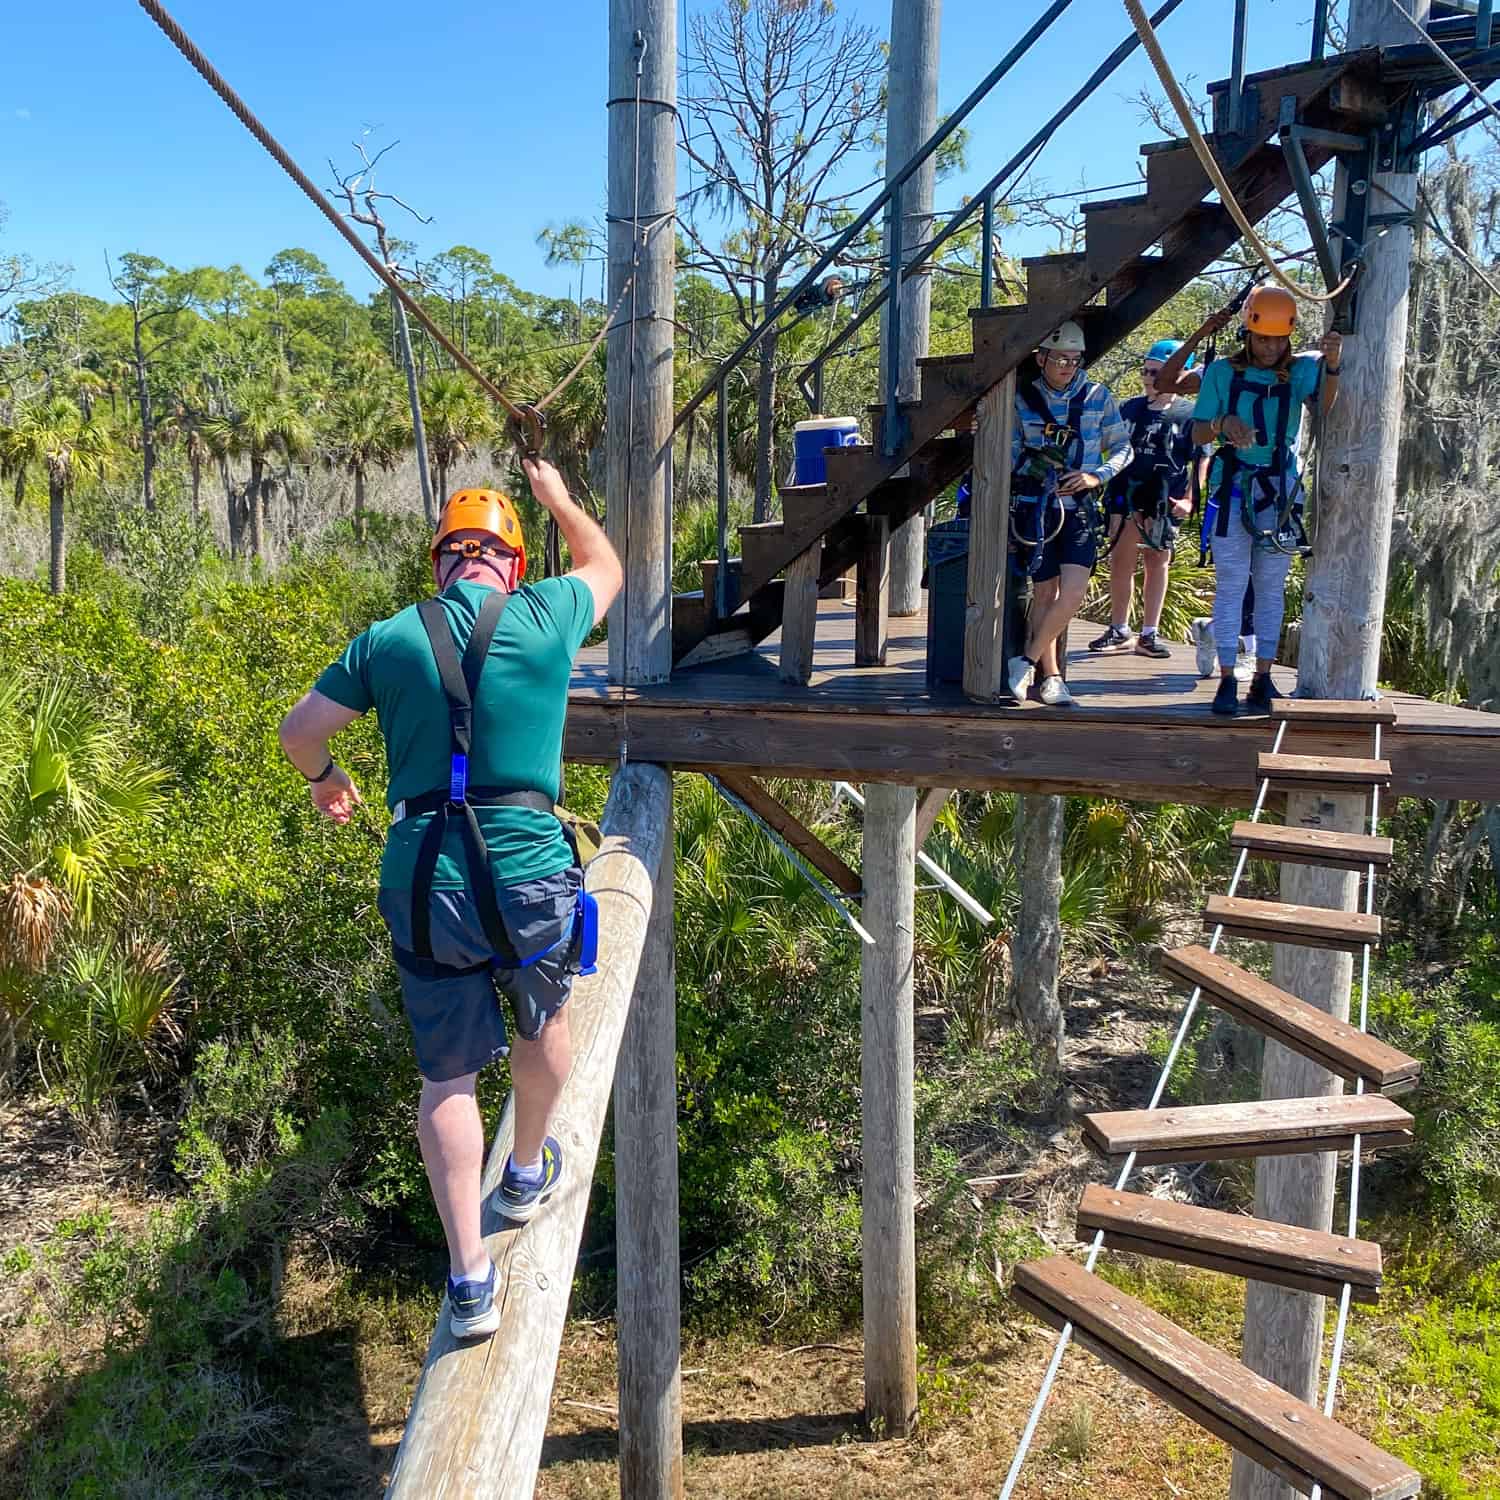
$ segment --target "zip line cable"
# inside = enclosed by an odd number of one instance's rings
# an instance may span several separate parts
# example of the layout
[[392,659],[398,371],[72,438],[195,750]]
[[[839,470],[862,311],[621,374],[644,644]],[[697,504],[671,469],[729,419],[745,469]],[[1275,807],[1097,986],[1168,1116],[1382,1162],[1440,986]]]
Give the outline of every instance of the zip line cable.
[[1296,297],[1315,303],[1329,303],[1338,299],[1353,283],[1353,275],[1347,276],[1333,289],[1324,293],[1315,293],[1293,281],[1282,272],[1271,249],[1259,235],[1238,201],[1213,152],[1204,137],[1191,107],[1162,50],[1157,36],[1139,0],[1124,0],[1124,5],[1141,42],[1204,170],[1238,228],[1276,281]]
[[415,298],[406,289],[313,183],[158,0],[139,0],[140,5],[187,61],[323,215],[373,273],[437,343],[509,417],[513,434],[523,455],[531,457],[540,452],[546,406],[565,390],[590,358],[598,342],[597,338],[572,371],[538,403],[518,403],[510,399],[446,334]]

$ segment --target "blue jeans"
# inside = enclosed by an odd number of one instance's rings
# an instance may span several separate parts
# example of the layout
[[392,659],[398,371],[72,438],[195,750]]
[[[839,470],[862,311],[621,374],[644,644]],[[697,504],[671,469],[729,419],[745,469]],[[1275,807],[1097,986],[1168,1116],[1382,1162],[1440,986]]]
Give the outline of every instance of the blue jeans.
[[1221,667],[1232,668],[1236,662],[1247,584],[1254,584],[1254,630],[1259,656],[1274,658],[1283,620],[1285,586],[1293,557],[1273,547],[1256,546],[1239,513],[1237,500],[1224,535],[1212,535],[1215,584],[1213,615],[1214,639]]

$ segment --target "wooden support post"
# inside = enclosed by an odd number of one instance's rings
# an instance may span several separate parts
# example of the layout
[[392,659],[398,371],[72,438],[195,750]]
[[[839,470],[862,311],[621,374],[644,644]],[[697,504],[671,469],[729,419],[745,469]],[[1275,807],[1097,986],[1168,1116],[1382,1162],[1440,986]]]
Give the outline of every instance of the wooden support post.
[[559,1348],[615,1063],[641,958],[668,821],[670,778],[661,768],[636,762],[616,776],[604,813],[604,851],[588,866],[588,885],[600,903],[600,964],[596,975],[578,980],[570,1006],[574,1060],[552,1123],[566,1160],[566,1178],[543,1212],[522,1231],[500,1219],[492,1198],[513,1140],[513,1108],[508,1102],[482,1181],[486,1244],[497,1266],[496,1302],[503,1321],[491,1339],[457,1343],[449,1332],[446,1306],[430,1345],[387,1490],[389,1500],[529,1500],[534,1491]]
[[[608,338],[607,472],[609,529],[624,566],[625,586],[609,617],[609,681],[633,685],[665,681],[671,674],[671,517],[675,240],[669,225],[675,212],[677,8],[673,0],[610,0],[608,74],[609,305],[626,298]],[[681,1500],[682,1471],[674,959],[671,889],[673,863],[669,835],[658,894],[663,908],[651,924],[635,1004],[640,1008],[628,1032],[616,1080],[616,1175],[621,1188],[617,1213],[620,1469],[623,1500]]]
[[[1345,339],[1339,400],[1323,425],[1317,517],[1318,545],[1308,576],[1299,651],[1299,692],[1309,696],[1356,700],[1376,688],[1390,540],[1396,495],[1396,464],[1403,398],[1412,230],[1395,223],[1369,240],[1360,281],[1357,330]],[[1324,1322],[1322,1297],[1252,1283],[1247,1293],[1243,1359],[1251,1369],[1310,1401],[1318,1386]],[[1256,1164],[1257,1215],[1327,1231],[1333,1213],[1335,1157],[1320,1155],[1265,1159]],[[1352,962],[1348,955],[1278,946],[1273,959],[1273,983],[1341,1018],[1349,1015]],[[1340,1083],[1325,1070],[1268,1040],[1261,1092],[1267,1098],[1337,1092]],[[1295,793],[1289,796],[1286,822],[1344,832],[1366,832],[1366,798]],[[1352,908],[1356,876],[1289,864],[1280,873],[1283,902]],[[1410,27],[1386,0],[1350,0],[1348,48],[1410,42]],[[1230,1500],[1292,1500],[1293,1487],[1242,1455],[1235,1455]],[[1370,185],[1373,201],[1414,202],[1418,183],[1412,173],[1376,173]],[[1351,187],[1350,173],[1341,162],[1336,175],[1335,202],[1341,204]],[[1419,0],[1408,8],[1421,23],[1431,6]]]
[[822,559],[822,544],[820,539],[786,567],[781,639],[780,677],[784,682],[808,684],[812,673],[819,594],[819,570]]
[[1060,796],[1023,795],[1018,798],[1013,847],[1019,868],[1021,905],[1012,946],[1012,980],[1011,1003],[1044,1068],[1055,1074],[1060,1068],[1064,1021],[1058,998],[1060,951],[1061,854],[1064,832],[1065,800]]
[[[672,0],[609,0],[608,185],[609,305],[614,306],[638,261],[635,279],[607,340],[607,520],[610,537],[624,564],[626,584],[610,612],[609,647],[610,681],[634,684],[666,681],[671,671],[671,426],[673,418],[673,343],[675,304],[675,238],[660,225],[671,220],[676,209],[676,8]],[[637,206],[636,98],[638,65],[641,70]]]
[[963,687],[968,698],[988,703],[1006,695],[1005,666],[1011,466],[1011,451],[1015,413],[1015,377],[1013,372],[979,402],[971,497]]
[[620,1485],[622,1500],[680,1500],[683,1495],[678,1180],[675,1019],[674,856],[669,788],[662,854],[654,888],[652,912],[615,1078],[614,1115],[617,1244],[619,1248],[617,1312],[619,1353]]
[[878,942],[862,949],[863,1294],[866,1416],[883,1437],[905,1437],[912,1431],[916,1414],[913,941],[915,868],[915,788],[871,782],[866,787],[862,867],[865,885],[863,920]]
[[886,663],[889,628],[890,540],[889,524],[885,516],[865,516],[864,521],[864,539],[856,567],[855,666],[878,666]]
[[[936,130],[938,118],[940,0],[892,0],[887,99],[886,169],[888,178],[896,174]],[[922,273],[903,281],[900,286],[901,365],[896,372],[898,394],[902,400],[917,400],[921,386],[917,359],[929,353],[931,277]],[[901,618],[920,611],[926,525],[921,511],[892,534],[891,612]],[[931,235],[936,161],[933,156],[901,187],[901,244],[909,249],[923,244]]]

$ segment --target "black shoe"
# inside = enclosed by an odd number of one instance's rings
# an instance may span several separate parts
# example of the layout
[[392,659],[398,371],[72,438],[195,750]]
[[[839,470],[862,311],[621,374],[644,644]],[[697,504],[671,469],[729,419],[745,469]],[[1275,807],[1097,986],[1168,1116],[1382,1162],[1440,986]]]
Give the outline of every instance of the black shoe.
[[1210,709],[1214,714],[1224,716],[1235,716],[1239,710],[1237,698],[1237,683],[1232,674],[1220,677],[1220,681]]
[[1093,653],[1102,654],[1120,654],[1130,651],[1136,645],[1136,638],[1128,628],[1122,629],[1112,626],[1102,634],[1088,643],[1088,650]]
[[1272,702],[1282,698],[1283,694],[1276,688],[1269,672],[1255,674],[1247,691],[1245,702],[1246,708],[1268,713]]

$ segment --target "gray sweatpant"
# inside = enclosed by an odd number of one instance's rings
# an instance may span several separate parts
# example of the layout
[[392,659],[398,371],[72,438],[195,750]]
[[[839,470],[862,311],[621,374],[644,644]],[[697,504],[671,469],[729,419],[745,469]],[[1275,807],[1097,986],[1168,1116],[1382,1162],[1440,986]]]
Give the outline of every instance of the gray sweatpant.
[[1283,621],[1285,585],[1293,557],[1273,547],[1256,546],[1239,513],[1239,504],[1236,497],[1225,534],[1212,536],[1215,589],[1213,612],[1213,631],[1220,667],[1233,668],[1236,661],[1246,587],[1251,578],[1254,584],[1254,632],[1260,657],[1274,657]]

